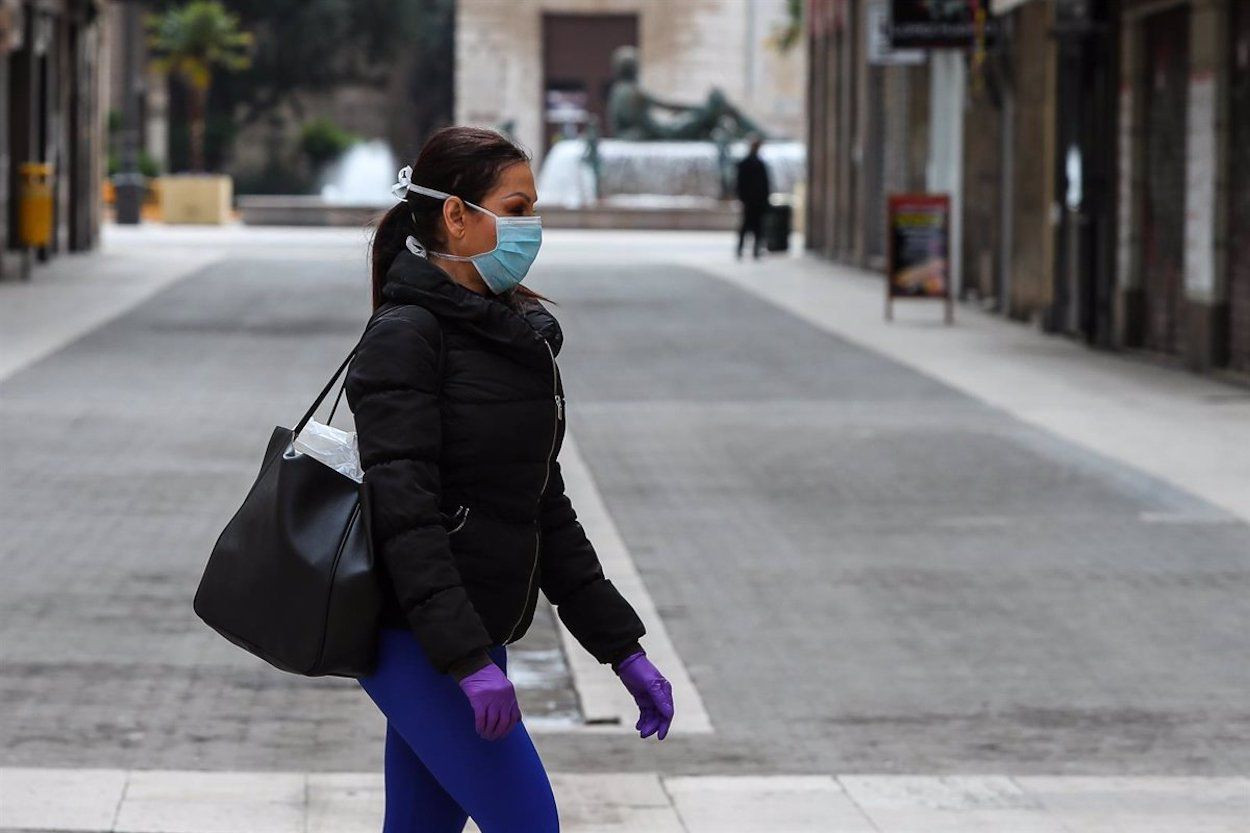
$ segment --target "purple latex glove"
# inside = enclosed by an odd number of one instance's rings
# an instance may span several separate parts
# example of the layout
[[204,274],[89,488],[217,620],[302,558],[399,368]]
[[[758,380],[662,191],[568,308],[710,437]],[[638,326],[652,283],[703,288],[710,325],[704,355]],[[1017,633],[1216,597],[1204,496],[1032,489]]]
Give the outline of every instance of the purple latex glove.
[[520,711],[514,687],[497,664],[492,662],[481,669],[460,679],[459,685],[469,700],[475,715],[475,727],[478,735],[487,740],[496,740],[505,737],[521,718]]
[[674,713],[671,685],[646,657],[645,652],[641,651],[628,657],[619,664],[616,672],[639,707],[640,716],[635,726],[640,732],[640,737],[645,738],[658,731],[657,740],[663,740],[667,735]]

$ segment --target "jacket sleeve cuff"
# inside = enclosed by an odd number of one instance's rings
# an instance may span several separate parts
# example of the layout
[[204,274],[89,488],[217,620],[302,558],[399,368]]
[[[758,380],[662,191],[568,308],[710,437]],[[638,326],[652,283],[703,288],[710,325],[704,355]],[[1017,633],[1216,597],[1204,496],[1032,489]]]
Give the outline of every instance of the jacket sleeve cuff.
[[620,663],[629,657],[635,654],[643,651],[641,644],[637,641],[625,646],[615,652],[609,657],[608,661],[614,673],[618,672]]
[[493,662],[485,650],[479,650],[452,663],[449,667],[448,672],[458,683],[466,677],[480,670]]

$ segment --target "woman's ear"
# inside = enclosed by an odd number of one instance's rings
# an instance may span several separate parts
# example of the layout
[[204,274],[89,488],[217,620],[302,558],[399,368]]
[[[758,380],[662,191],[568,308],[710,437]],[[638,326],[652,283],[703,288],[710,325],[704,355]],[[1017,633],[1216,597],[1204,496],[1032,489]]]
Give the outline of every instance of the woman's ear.
[[465,233],[465,205],[460,198],[453,196],[445,199],[442,210],[444,223],[447,233],[449,242],[454,239],[462,239]]

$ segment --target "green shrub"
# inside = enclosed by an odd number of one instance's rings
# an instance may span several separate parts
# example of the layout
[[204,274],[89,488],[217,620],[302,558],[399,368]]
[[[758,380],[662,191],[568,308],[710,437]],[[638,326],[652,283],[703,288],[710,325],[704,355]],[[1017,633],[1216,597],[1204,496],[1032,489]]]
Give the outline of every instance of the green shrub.
[[[148,152],[141,149],[138,156],[138,164],[139,172],[144,176],[151,178],[160,176],[162,172],[159,162]],[[110,149],[107,160],[107,175],[111,177],[119,173],[121,169],[119,152]]]
[[305,124],[301,131],[299,143],[301,151],[314,169],[319,169],[338,158],[354,144],[360,141],[358,137],[326,118],[317,118]]

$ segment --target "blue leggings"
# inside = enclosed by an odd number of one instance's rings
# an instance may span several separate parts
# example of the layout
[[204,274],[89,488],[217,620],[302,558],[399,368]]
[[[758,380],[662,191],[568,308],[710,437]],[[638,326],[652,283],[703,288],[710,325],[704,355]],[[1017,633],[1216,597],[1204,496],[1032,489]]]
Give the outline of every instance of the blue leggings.
[[[385,814],[383,833],[460,833],[470,816],[483,833],[556,833],[560,827],[549,779],[523,722],[519,722],[503,740],[485,741],[476,734],[472,707],[452,676],[438,672],[431,664],[410,630],[384,626],[379,629],[378,664],[373,673],[357,680],[387,719],[384,768]],[[506,648],[496,645],[488,653],[506,673]]]

